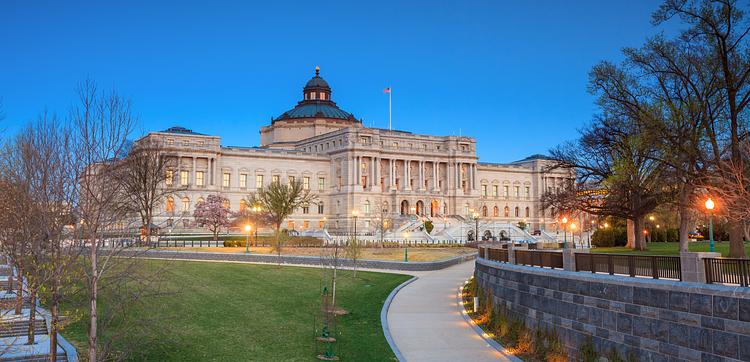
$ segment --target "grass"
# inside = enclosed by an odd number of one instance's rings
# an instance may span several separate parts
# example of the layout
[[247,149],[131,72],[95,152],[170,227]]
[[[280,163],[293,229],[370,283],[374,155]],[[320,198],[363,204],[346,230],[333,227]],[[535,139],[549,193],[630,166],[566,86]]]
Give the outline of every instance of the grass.
[[[653,243],[647,243],[647,251],[638,251],[623,247],[594,248],[591,252],[604,253],[620,253],[629,254],[652,255],[679,255],[679,243],[673,242],[665,243],[655,242]],[[689,250],[693,252],[709,252],[709,242],[689,242]],[[729,241],[723,241],[721,242],[715,242],[715,248],[716,252],[720,252],[725,257],[729,255]],[[745,242],[745,247],[746,253],[750,256],[750,243]]]
[[[136,344],[137,348],[128,360],[171,361],[202,360],[229,361],[252,360],[275,361],[315,361],[314,320],[319,315],[321,282],[324,273],[321,269],[243,264],[144,260],[140,263],[153,263],[144,267],[165,267],[166,273],[161,273],[164,289],[177,292],[143,301],[145,306],[128,311],[128,316],[157,316],[156,322],[148,325],[149,335],[140,336],[137,328],[125,329],[114,328],[103,333],[110,335],[125,332],[125,340]],[[384,301],[392,289],[410,277],[403,275],[359,271],[355,280],[349,271],[340,271],[337,286],[338,305],[351,313],[338,318],[338,353],[344,361],[379,361],[396,360],[384,337],[380,321],[380,312]],[[84,353],[86,344],[86,319],[82,318],[64,330],[63,334]]]
[[[441,260],[476,252],[476,249],[463,247],[414,247],[408,249],[408,259],[413,262]],[[360,259],[395,261],[404,261],[404,248],[364,248]],[[209,252],[244,253],[246,247],[187,247],[185,248],[179,247],[162,248],[168,250],[194,251]],[[283,249],[282,255],[309,256],[319,256],[327,249],[319,248],[289,247]],[[270,247],[256,247],[250,246],[251,253],[264,254],[275,254]],[[343,248],[341,251],[343,256],[344,251]]]

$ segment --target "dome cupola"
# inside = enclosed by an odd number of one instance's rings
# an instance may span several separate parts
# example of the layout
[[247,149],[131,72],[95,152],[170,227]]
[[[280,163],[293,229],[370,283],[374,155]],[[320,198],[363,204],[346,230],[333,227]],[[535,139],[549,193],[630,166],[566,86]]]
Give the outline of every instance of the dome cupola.
[[330,101],[331,97],[331,89],[327,82],[319,75],[320,67],[316,66],[315,71],[315,76],[308,81],[305,86],[303,90],[304,101],[311,100],[315,100]]

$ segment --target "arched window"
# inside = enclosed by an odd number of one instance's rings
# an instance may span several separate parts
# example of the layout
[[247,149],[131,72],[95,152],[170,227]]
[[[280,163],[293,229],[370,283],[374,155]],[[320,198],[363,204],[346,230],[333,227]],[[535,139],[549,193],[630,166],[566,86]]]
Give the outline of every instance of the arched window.
[[367,200],[364,202],[363,209],[363,213],[365,214],[369,214],[370,212],[370,204],[369,200]]
[[183,197],[182,200],[182,211],[185,212],[189,212],[190,206],[190,201],[188,197]]
[[240,212],[244,212],[246,209],[246,201],[243,199],[241,199],[239,205],[239,210]]
[[520,215],[519,207],[515,207],[514,212],[515,217],[519,217]]
[[494,206],[493,209],[493,217],[498,217],[499,215],[499,208],[496,206]]
[[172,197],[168,197],[166,200],[166,204],[165,208],[166,212],[171,213],[175,212],[174,211],[174,200]]
[[336,203],[336,213],[340,213],[340,209],[341,205],[339,204],[341,204],[339,200],[337,200]]
[[483,206],[482,209],[482,216],[487,218],[488,214],[487,206]]
[[205,200],[201,197],[200,196],[197,200],[197,203],[203,203],[204,201]]
[[324,204],[322,201],[318,203],[318,214],[323,214],[324,212]]
[[525,209],[525,217],[528,217],[526,218],[530,217],[530,209],[531,208],[527,207]]
[[509,208],[510,207],[506,206],[504,208],[504,217],[509,217]]

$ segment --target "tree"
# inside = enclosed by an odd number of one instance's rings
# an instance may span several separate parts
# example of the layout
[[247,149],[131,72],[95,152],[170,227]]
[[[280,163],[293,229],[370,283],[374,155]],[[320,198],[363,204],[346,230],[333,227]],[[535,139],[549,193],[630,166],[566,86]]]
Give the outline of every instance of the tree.
[[275,249],[280,257],[283,245],[283,239],[281,233],[281,225],[286,218],[292,215],[297,208],[311,203],[316,199],[316,195],[311,194],[309,190],[304,189],[302,181],[294,181],[284,186],[279,182],[273,182],[266,187],[251,195],[249,201],[249,205],[259,205],[263,211],[268,215],[269,220],[275,228]]
[[380,235],[380,247],[383,247],[384,243],[384,237],[385,233],[389,231],[392,226],[392,221],[390,217],[390,211],[388,208],[388,204],[384,201],[382,205],[379,209],[379,215],[377,218],[378,223],[375,226],[378,231]]
[[176,189],[164,186],[168,169],[174,166],[174,159],[167,155],[162,144],[158,141],[146,138],[136,142],[118,169],[120,174],[117,179],[121,184],[120,190],[121,194],[120,201],[127,212],[140,215],[141,226],[145,233],[145,239],[148,243],[150,239],[155,209],[165,201],[167,197],[175,193]]
[[223,227],[228,227],[230,224],[229,218],[232,212],[226,207],[227,199],[219,195],[209,195],[205,201],[201,201],[196,204],[194,215],[196,223],[205,225],[213,234],[213,240],[218,240],[218,235]]
[[88,250],[85,272],[85,283],[88,294],[89,304],[88,359],[93,362],[106,356],[107,350],[99,350],[99,321],[98,298],[100,287],[99,281],[112,267],[123,260],[118,260],[120,247],[110,244],[110,248],[105,248],[106,234],[127,216],[127,212],[120,207],[121,184],[118,180],[120,161],[126,153],[128,144],[127,139],[137,120],[132,111],[130,102],[114,92],[101,92],[92,81],[85,81],[78,88],[79,104],[71,111],[70,120],[74,134],[73,140],[78,184],[78,197],[75,210],[81,220],[80,227],[84,245]]
[[[710,156],[713,166],[725,180],[736,180],[739,176],[739,184],[744,184],[746,175],[738,175],[732,169],[745,169],[741,141],[743,132],[747,132],[748,122],[746,114],[750,100],[750,44],[748,44],[750,26],[744,18],[744,11],[738,7],[736,0],[666,0],[652,18],[657,25],[677,17],[689,26],[681,33],[680,38],[689,43],[693,47],[702,50],[700,62],[711,67],[716,79],[714,85],[716,92],[710,105],[715,112],[703,124],[705,132],[705,145]],[[735,219],[729,226],[730,257],[746,257],[742,236],[743,232],[742,223]],[[742,205],[725,204],[725,211],[731,213]],[[724,162],[727,158],[730,162]]]
[[361,256],[363,251],[363,246],[361,242],[355,236],[347,241],[345,248],[345,254],[347,258],[351,260],[353,267],[353,277],[356,278],[357,267],[357,263]]

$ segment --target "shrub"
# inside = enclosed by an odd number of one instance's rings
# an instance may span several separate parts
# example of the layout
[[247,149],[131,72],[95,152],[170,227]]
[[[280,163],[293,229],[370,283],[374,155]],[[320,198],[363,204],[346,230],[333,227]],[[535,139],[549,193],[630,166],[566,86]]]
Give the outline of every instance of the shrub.
[[596,230],[593,234],[591,238],[591,244],[597,247],[604,247],[625,246],[627,243],[627,232],[625,228],[615,227],[610,228]]
[[424,226],[425,230],[428,234],[430,234],[434,227],[434,226],[431,220],[428,220],[424,222]]
[[657,229],[653,232],[652,237],[653,242],[679,242],[679,230],[675,228],[671,228],[673,229],[661,230]]

